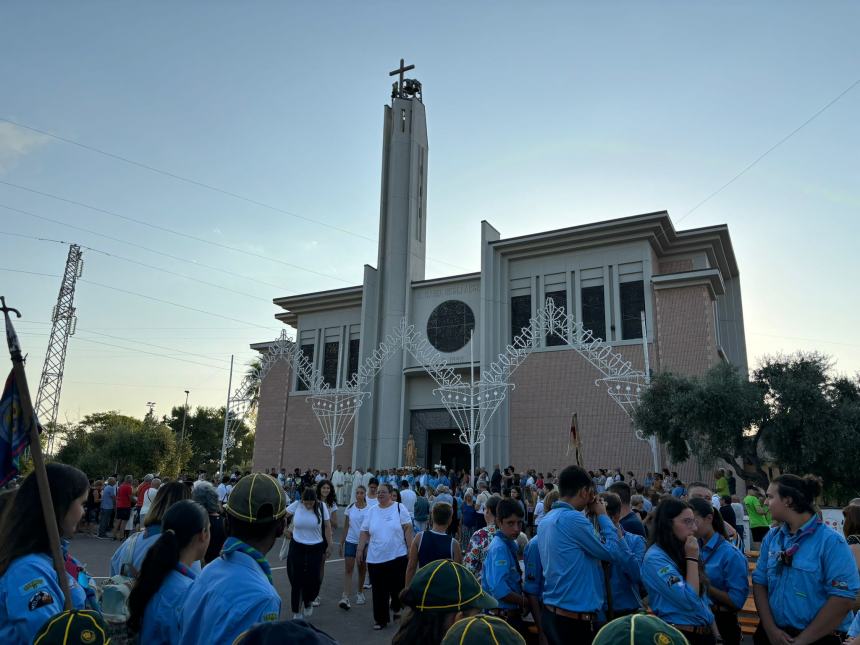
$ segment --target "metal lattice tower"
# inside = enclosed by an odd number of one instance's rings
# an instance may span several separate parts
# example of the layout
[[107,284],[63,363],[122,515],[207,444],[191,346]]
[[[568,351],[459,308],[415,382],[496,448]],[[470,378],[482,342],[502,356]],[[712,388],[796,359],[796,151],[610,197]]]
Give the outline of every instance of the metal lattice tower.
[[41,375],[35,405],[35,412],[42,425],[48,432],[47,455],[52,454],[63,376],[65,359],[69,338],[75,333],[76,320],[74,302],[76,282],[81,275],[83,267],[81,247],[73,243],[70,247],[56,305],[52,315],[52,325],[49,342]]

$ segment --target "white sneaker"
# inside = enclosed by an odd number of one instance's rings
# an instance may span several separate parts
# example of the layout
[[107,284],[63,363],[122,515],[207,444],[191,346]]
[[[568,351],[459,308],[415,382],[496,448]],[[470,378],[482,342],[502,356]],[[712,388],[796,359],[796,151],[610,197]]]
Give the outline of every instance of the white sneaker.
[[319,596],[312,601],[312,607],[316,607],[320,606],[321,602],[319,598]]
[[303,619],[303,615],[301,613],[297,613],[292,615],[292,620],[301,620]]
[[364,583],[363,588],[366,589],[371,589],[371,583],[368,581]]
[[356,594],[356,596],[355,601],[356,605],[363,605],[367,602],[366,601],[364,593],[360,592]]
[[304,619],[305,618],[309,618],[312,616],[313,612],[313,606],[311,605],[312,606],[304,607],[303,612]]
[[350,603],[348,597],[344,594],[338,604],[338,605],[341,609],[348,610],[350,609]]

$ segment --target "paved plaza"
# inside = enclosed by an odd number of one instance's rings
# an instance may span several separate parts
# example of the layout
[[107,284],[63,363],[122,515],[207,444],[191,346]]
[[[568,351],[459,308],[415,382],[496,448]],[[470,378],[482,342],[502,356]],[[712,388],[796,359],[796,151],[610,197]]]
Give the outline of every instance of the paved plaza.
[[[396,624],[391,624],[379,633],[372,630],[371,590],[366,590],[367,604],[357,607],[353,602],[350,611],[345,611],[336,606],[342,592],[344,566],[335,546],[331,559],[326,563],[326,572],[320,596],[322,604],[314,609],[310,622],[343,644],[360,643],[364,645],[378,645],[389,642],[396,631]],[[111,540],[98,539],[86,534],[78,533],[72,543],[72,553],[87,565],[88,571],[97,578],[109,575],[110,559],[119,543]],[[290,617],[289,601],[290,585],[286,573],[285,563],[277,559],[282,540],[279,539],[267,557],[272,565],[275,585],[283,601],[281,615],[282,620]],[[334,532],[335,545],[339,544],[340,530]],[[229,594],[230,590],[225,588],[224,593]]]

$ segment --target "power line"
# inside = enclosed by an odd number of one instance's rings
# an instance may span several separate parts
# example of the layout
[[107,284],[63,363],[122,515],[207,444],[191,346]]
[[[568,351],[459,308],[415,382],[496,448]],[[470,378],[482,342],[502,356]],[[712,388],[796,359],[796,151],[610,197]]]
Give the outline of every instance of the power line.
[[828,109],[843,97],[860,84],[860,77],[850,85],[788,134],[774,144],[750,163],[728,181],[697,204],[683,215],[676,223],[678,224],[704,204],[724,190],[756,165],[769,154],[796,134]]
[[[0,120],[13,125],[104,156],[183,182],[228,196],[267,209],[328,228],[349,235],[372,242],[377,243],[377,239],[363,234],[281,208],[253,198],[169,171],[158,168],[100,148],[65,137],[6,118],[0,116]],[[469,270],[459,265],[432,258],[427,255],[427,260],[464,270]]]
[[[263,329],[271,330],[271,328],[266,326],[248,322],[243,320],[204,310],[140,293],[85,279],[79,281],[89,284],[111,290],[157,302],[219,318]],[[61,277],[57,275],[45,273],[0,267],[0,271],[33,275],[56,278]]]
[[225,195],[270,210],[341,232],[345,234],[375,242],[377,240],[364,235],[332,224],[283,209],[278,207],[229,190],[223,189],[213,185],[168,171],[86,144],[6,118],[0,116],[0,120],[86,150],[109,157],[116,160],[186,183]]
[[[230,288],[166,269],[145,263],[113,253],[84,245],[79,245],[84,249],[110,257],[141,266],[150,269],[216,288],[246,297],[271,304],[271,300],[250,294],[246,292]],[[65,245],[70,243],[63,241],[3,231],[0,231],[0,234],[22,238]]]
[[205,244],[243,254],[248,256],[266,260],[299,270],[346,283],[352,283],[344,279],[265,255],[178,231],[116,212],[53,194],[10,182],[0,180],[0,184],[91,210],[113,217],[128,221],[157,230]]
[[32,212],[0,203],[0,208],[59,225],[117,242],[177,261],[187,263],[199,268],[205,268],[245,280],[278,289],[289,294],[296,294],[297,292],[286,289],[278,285],[260,280],[221,268],[217,266],[205,264],[194,260],[177,256],[133,242],[112,236]]

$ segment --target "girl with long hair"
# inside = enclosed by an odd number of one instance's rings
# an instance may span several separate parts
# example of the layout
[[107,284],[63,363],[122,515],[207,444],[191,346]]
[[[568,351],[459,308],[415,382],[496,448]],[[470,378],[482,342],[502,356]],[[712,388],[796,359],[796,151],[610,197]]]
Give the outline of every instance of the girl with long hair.
[[[63,611],[65,599],[54,566],[35,473],[31,473],[7,503],[0,524],[0,627],[0,643],[31,643],[35,635],[48,619]],[[76,468],[61,463],[48,463],[46,470],[53,506],[53,517],[59,532],[73,609],[97,608],[94,590],[82,565],[69,554],[68,546],[85,511],[84,507],[89,491],[89,482],[85,474]]]
[[301,500],[291,503],[286,510],[287,523],[289,527],[285,539],[289,540],[288,552],[281,551],[282,560],[286,554],[287,566],[287,573],[291,586],[291,597],[292,619],[309,618],[313,612],[313,602],[319,593],[321,582],[321,571],[325,560],[329,554],[332,535],[328,506],[318,501],[314,488],[310,487],[304,489]]
[[[343,595],[339,603],[339,607],[346,610],[350,609],[349,597],[352,592],[352,580],[361,528],[368,509],[366,498],[366,489],[362,484],[354,488],[355,502],[347,507],[344,513],[344,524],[343,537],[340,545],[341,553],[344,558],[345,571]],[[358,568],[358,583],[355,601],[357,605],[364,605],[366,600],[362,590],[366,576],[366,563],[362,562]]]
[[669,498],[660,502],[654,514],[649,547],[646,552],[642,567],[643,584],[648,591],[650,608],[658,617],[682,631],[691,645],[715,645],[715,640],[711,627],[714,620],[700,567],[700,547],[695,535],[697,521],[690,505],[676,498]]
[[[118,547],[111,559],[110,576],[121,575],[136,578],[148,550],[159,538],[161,531],[161,521],[167,510],[174,504],[180,501],[189,499],[191,494],[190,490],[181,480],[161,485],[151,506],[145,517],[144,524],[144,531],[135,533]],[[195,569],[199,574],[200,568],[199,563],[195,563]]]
[[838,645],[842,641],[837,632],[846,632],[851,624],[850,612],[860,585],[856,564],[844,536],[825,527],[817,515],[816,498],[823,492],[820,480],[812,476],[800,477],[789,473],[774,479],[766,490],[766,504],[772,517],[779,525],[769,530],[762,540],[759,559],[752,577],[755,601],[760,620],[754,639],[755,644],[800,642]]
[[711,600],[717,627],[724,645],[741,645],[742,635],[738,619],[738,613],[745,603],[749,593],[748,570],[747,560],[743,553],[729,541],[724,521],[719,511],[714,508],[709,501],[699,498],[689,500],[697,521],[696,536],[700,540],[702,562],[708,581],[707,591]]
[[[317,483],[316,490],[317,499],[326,506],[329,512],[329,520],[332,531],[338,528],[337,513],[339,509],[336,500],[335,488],[331,481],[326,478]],[[320,565],[320,589],[321,587],[325,573],[325,558],[323,558]],[[320,606],[320,600],[318,596],[313,601],[312,606]]]
[[172,505],[166,512],[161,521],[161,531],[157,540],[149,548],[136,581],[128,598],[129,614],[128,626],[139,635],[140,642],[149,645],[169,645],[179,641],[179,610],[196,575],[191,566],[204,557],[210,538],[208,513],[201,505],[189,500],[182,500]]

